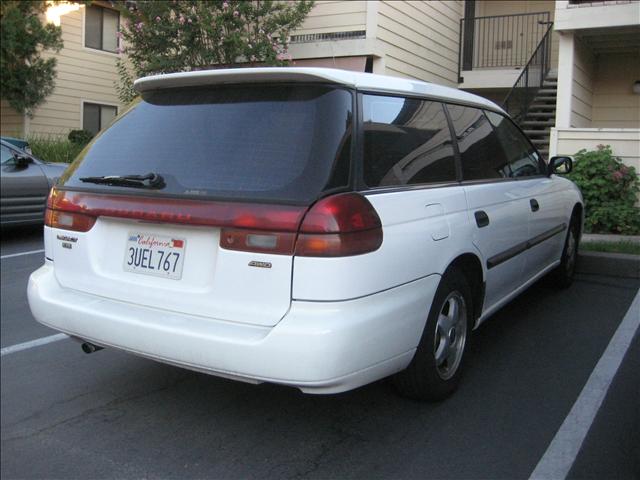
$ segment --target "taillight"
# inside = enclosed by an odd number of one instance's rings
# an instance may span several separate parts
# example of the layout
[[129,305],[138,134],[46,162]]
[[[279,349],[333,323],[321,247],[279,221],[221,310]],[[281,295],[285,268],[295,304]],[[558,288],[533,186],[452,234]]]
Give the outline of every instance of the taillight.
[[[238,230],[249,234],[253,231],[260,232],[274,232],[295,233],[307,207],[233,202],[203,201],[184,199],[101,194],[85,192],[63,191],[53,188],[47,201],[46,224],[53,227],[81,231],[88,231],[100,216],[178,224],[221,227],[225,229]],[[273,244],[263,237],[256,236],[249,238],[249,244],[258,247],[266,247],[265,251],[271,251],[268,247]],[[226,247],[221,241],[221,246]]]
[[220,239],[220,246],[225,249],[232,250],[249,252],[293,255],[295,246],[296,232],[277,232],[259,231],[240,229],[230,229],[226,228],[221,230]]
[[50,227],[74,231],[85,232],[89,231],[96,222],[96,218],[91,216],[76,213],[72,213],[47,209],[45,215],[45,225]]
[[73,231],[86,232],[92,228],[96,221],[96,216],[79,213],[72,208],[69,208],[68,202],[64,194],[52,187],[47,200],[47,207],[45,211],[45,226]]
[[307,213],[300,228],[295,250],[295,254],[299,256],[316,257],[334,257],[358,255],[375,251],[381,246],[383,238],[381,223],[376,211],[371,204],[364,196],[354,193],[347,193],[324,198],[315,204]]
[[84,192],[62,191],[53,188],[49,195],[45,217],[45,224],[50,227],[83,232],[89,231],[100,216],[179,224],[220,227],[220,247],[230,250],[249,252],[320,257],[333,257],[357,255],[377,250],[382,243],[382,230],[380,220],[374,208],[364,196],[355,193],[339,194],[322,199],[310,207],[244,203],[117,195],[108,195]]

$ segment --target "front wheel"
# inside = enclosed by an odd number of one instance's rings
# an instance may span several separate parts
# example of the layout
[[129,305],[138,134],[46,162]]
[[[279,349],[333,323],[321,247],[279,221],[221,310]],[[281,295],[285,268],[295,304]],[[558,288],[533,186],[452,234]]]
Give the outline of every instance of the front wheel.
[[425,328],[413,359],[408,368],[394,376],[394,383],[398,391],[403,395],[414,399],[436,401],[446,398],[456,389],[460,378],[462,363],[471,332],[473,307],[469,284],[462,272],[455,268],[450,268],[441,279],[428,315]]
[[551,274],[551,279],[554,286],[561,288],[568,288],[573,282],[577,258],[578,254],[579,230],[580,229],[578,219],[574,215],[568,229],[562,254],[560,264]]

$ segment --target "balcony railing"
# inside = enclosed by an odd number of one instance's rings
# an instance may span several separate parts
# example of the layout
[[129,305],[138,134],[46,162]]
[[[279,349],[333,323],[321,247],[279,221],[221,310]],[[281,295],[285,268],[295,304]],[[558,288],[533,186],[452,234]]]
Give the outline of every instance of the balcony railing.
[[525,65],[547,31],[550,18],[549,12],[479,17],[469,19],[465,18],[461,19],[460,30],[459,70],[463,71],[484,68],[512,68],[521,67]]

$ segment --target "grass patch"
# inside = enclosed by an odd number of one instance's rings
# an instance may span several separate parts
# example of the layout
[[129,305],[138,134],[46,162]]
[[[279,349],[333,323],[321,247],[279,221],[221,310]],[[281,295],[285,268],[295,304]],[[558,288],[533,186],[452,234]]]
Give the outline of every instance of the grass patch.
[[36,136],[31,136],[27,139],[33,155],[44,161],[49,162],[56,162],[69,163],[73,161],[83,148],[83,146],[65,139],[56,137]]
[[589,251],[613,253],[633,254],[640,255],[640,244],[634,242],[621,240],[623,241],[609,242],[598,241],[592,242],[584,242],[580,244],[580,249],[584,251]]

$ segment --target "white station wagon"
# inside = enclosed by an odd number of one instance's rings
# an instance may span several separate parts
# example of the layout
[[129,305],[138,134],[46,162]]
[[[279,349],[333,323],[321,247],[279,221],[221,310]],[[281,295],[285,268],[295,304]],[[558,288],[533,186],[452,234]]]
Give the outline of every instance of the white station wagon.
[[456,388],[472,329],[540,278],[550,272],[561,287],[571,284],[583,219],[583,201],[577,186],[555,174],[571,170],[571,158],[557,156],[547,165],[524,134],[496,104],[470,93],[412,80],[329,69],[295,68],[259,68],[192,72],[146,77],[134,83],[142,98],[93,141],[49,194],[45,231],[45,265],[31,275],[27,293],[34,317],[41,323],[80,339],[87,353],[109,346],[173,365],[248,382],[270,382],[293,386],[311,394],[346,391],[392,375],[401,394],[420,399],[442,399]]

